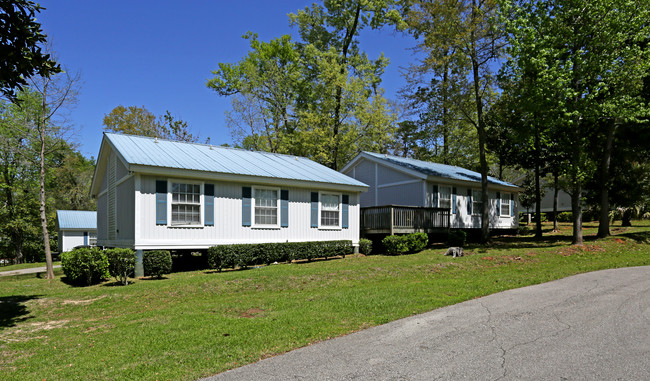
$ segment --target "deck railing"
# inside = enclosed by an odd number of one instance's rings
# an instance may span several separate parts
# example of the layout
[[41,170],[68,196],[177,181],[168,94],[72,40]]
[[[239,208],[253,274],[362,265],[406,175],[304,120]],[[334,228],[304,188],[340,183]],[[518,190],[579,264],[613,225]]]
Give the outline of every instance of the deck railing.
[[390,234],[432,230],[437,229],[444,229],[449,228],[450,210],[445,208],[434,208],[388,205],[382,206],[361,208],[361,230],[370,233],[386,233]]

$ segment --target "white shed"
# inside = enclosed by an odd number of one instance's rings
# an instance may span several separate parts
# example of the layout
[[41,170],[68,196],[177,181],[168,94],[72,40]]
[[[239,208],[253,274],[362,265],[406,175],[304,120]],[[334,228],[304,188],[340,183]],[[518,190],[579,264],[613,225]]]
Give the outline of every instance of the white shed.
[[[341,172],[369,185],[369,191],[361,195],[360,202],[362,213],[362,230],[369,232],[383,232],[384,228],[380,228],[378,224],[387,224],[391,217],[384,218],[382,214],[390,213],[393,222],[390,226],[390,233],[424,230],[423,227],[438,228],[480,229],[482,204],[481,193],[481,174],[459,167],[384,154],[362,152],[343,168]],[[518,225],[518,199],[520,187],[488,176],[488,199],[490,214],[490,229],[505,230],[515,229]]]
[[93,211],[61,210],[57,210],[58,252],[64,252],[69,251],[78,246],[95,246],[97,238],[97,212]]
[[349,240],[356,246],[359,241],[359,195],[368,189],[365,184],[303,157],[260,152],[136,136],[107,133],[103,136],[90,194],[97,199],[98,244],[103,246],[134,248],[139,259],[144,249],[199,250],[220,244]]

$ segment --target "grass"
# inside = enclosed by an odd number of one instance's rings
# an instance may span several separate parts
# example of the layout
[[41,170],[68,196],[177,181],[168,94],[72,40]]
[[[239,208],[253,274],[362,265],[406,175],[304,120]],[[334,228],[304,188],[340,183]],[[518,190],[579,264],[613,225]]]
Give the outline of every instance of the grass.
[[136,280],[127,287],[116,286],[113,281],[90,287],[71,287],[57,279],[49,281],[32,277],[0,279],[0,372],[6,380],[41,379],[55,380],[82,379],[108,380],[117,379],[194,379],[220,372],[316,342],[448,305],[505,290],[549,281],[588,271],[629,266],[650,265],[650,222],[645,221],[642,226],[612,229],[615,236],[597,241],[587,235],[595,234],[595,224],[585,224],[587,239],[583,247],[570,247],[570,225],[562,224],[560,233],[549,233],[540,241],[528,236],[498,238],[489,246],[468,245],[465,258],[443,257],[444,247],[438,247],[416,254],[394,257],[375,255],[366,257],[357,255],[343,259],[297,264],[276,265],[243,271],[210,272],[198,271],[171,274],[162,280]]
[[[22,269],[34,268],[39,267],[43,267],[47,266],[45,262],[38,262],[34,263],[26,263],[3,266],[0,266],[0,272],[8,271],[12,271]],[[54,264],[52,265],[60,265],[60,261],[56,261],[52,263]]]

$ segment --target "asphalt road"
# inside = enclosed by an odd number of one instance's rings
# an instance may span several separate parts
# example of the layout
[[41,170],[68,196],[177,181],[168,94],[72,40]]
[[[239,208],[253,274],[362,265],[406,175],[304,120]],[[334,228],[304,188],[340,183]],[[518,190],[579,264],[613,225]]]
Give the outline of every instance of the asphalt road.
[[[26,274],[38,273],[42,272],[46,272],[46,267],[37,267],[33,268],[29,268],[16,270],[7,271],[0,271],[0,276],[12,276]],[[53,265],[53,269],[59,268],[62,266],[60,265]],[[1,270],[1,266],[0,269]]]
[[578,275],[544,284],[511,290],[436,310],[303,348],[211,377],[207,380],[499,380],[650,380],[650,266],[602,271]]

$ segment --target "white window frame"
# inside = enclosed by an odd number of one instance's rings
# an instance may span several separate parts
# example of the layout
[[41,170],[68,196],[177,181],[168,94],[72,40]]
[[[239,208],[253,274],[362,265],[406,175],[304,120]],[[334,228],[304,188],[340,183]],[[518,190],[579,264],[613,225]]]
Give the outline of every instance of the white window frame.
[[[482,207],[483,201],[479,202],[476,201],[477,197],[482,199],[482,190],[480,190],[472,189],[472,216],[481,216],[482,212]],[[475,207],[477,204],[481,206],[480,208]]]
[[[167,226],[177,228],[184,228],[189,227],[191,228],[204,227],[204,210],[205,206],[204,197],[204,183],[200,181],[181,179],[168,179],[167,182],[168,189],[167,190]],[[175,203],[173,201],[173,184],[184,184],[199,185],[199,224],[174,223],[172,218],[173,214],[172,208]]]
[[[444,208],[444,206],[442,206],[442,202],[443,198],[442,195],[445,194],[449,197],[448,198],[444,200],[447,200],[449,204],[448,208],[451,210],[452,208],[452,187],[450,186],[440,186],[439,184],[438,189],[438,207],[440,208]],[[446,189],[447,191],[446,193],[441,190]]]
[[[318,223],[319,229],[342,230],[342,193],[322,191],[319,192],[318,213]],[[333,195],[338,197],[338,225],[322,225],[322,215],[323,207],[322,205],[323,195]]]
[[[257,186],[252,187],[251,202],[251,227],[253,228],[276,229],[274,228],[280,229],[281,222],[280,199],[281,196],[280,189],[281,188]],[[276,192],[276,224],[264,224],[256,223],[255,214],[257,202],[256,193],[259,190],[268,190]]]
[[[500,209],[499,213],[500,217],[511,217],[511,204],[510,193],[502,193],[501,196],[501,202]],[[503,212],[504,205],[508,206],[507,212],[505,215]]]

